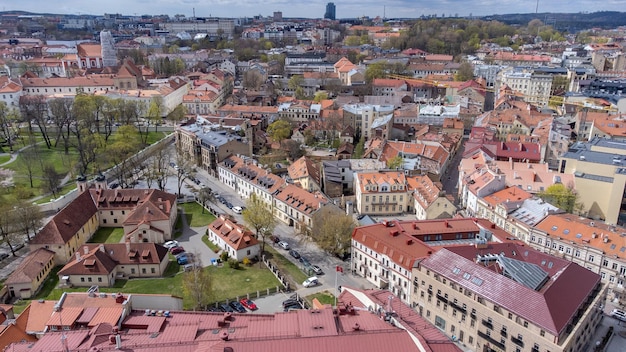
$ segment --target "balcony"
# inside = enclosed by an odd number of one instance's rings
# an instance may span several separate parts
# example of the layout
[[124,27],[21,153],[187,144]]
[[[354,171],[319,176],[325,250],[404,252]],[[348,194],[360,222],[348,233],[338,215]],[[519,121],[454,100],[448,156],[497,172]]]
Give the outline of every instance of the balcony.
[[473,311],[470,315],[471,318],[475,320],[477,319],[477,317],[475,313]]
[[508,335],[506,330],[501,330],[500,333],[501,336],[506,338],[507,336]]
[[438,294],[436,295],[437,299],[438,299],[447,304],[448,303],[448,299],[444,296],[442,294]]
[[524,346],[524,342],[522,340],[512,336],[511,339],[512,342],[518,346],[523,348]]
[[483,331],[478,330],[478,336],[484,339],[490,343],[498,347],[498,348],[502,350],[506,350],[504,344],[494,339],[490,336],[485,333],[481,332]]
[[457,303],[452,302],[450,303],[453,308],[459,311],[463,314],[466,314],[466,309],[461,306]]
[[488,328],[492,330],[493,330],[493,326],[492,322],[491,322],[487,320],[483,319],[482,321],[482,325],[483,325]]

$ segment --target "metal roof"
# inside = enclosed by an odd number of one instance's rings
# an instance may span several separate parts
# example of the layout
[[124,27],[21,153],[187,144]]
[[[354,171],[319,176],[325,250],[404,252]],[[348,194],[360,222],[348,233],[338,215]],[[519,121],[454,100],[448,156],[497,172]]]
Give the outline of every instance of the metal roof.
[[504,275],[534,290],[539,290],[544,285],[548,278],[548,273],[543,270],[538,266],[534,264],[521,261],[503,256],[499,256],[498,260],[498,264],[502,267]]

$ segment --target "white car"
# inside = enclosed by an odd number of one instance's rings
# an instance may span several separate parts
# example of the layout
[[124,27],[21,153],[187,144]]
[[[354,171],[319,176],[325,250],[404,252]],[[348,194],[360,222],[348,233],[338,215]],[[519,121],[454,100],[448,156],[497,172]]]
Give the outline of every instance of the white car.
[[167,248],[168,248],[168,250],[174,247],[180,246],[179,245],[178,241],[174,240],[172,240],[170,241],[165,242],[163,246]]
[[284,249],[289,251],[290,247],[288,243],[284,241],[280,241],[279,243],[278,241],[278,245]]
[[611,316],[621,321],[626,321],[626,312],[623,311],[618,309],[613,309],[612,313],[611,311]]
[[304,281],[302,285],[305,287],[312,287],[317,285],[320,284],[320,283],[317,277],[310,277]]
[[241,214],[243,210],[240,206],[235,206],[231,209],[237,214]]

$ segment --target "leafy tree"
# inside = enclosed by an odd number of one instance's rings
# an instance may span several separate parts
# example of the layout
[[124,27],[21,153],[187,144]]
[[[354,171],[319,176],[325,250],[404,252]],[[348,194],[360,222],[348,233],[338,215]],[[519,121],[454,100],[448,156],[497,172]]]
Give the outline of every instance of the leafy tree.
[[288,121],[284,120],[277,120],[268,126],[267,131],[268,135],[282,146],[282,141],[291,136],[292,130],[292,126]]
[[296,88],[301,88],[302,84],[304,84],[304,77],[301,75],[294,75],[289,79],[288,84],[288,88],[294,91],[298,89]]
[[573,213],[575,211],[582,212],[582,204],[578,200],[579,196],[576,192],[572,187],[567,187],[561,183],[557,183],[540,192],[538,195],[539,197],[547,202],[564,210],[569,213]]
[[[246,208],[242,213],[242,217],[247,225],[254,229],[257,239],[260,239],[261,245],[261,255],[264,251],[266,241],[266,237],[272,233],[276,225],[276,220],[269,205],[266,203],[253,192],[246,202]],[[259,262],[261,266],[262,261]]]
[[371,83],[374,79],[383,78],[388,74],[388,70],[387,63],[380,61],[372,64],[368,65],[365,73],[365,76],[367,83]]
[[163,97],[159,95],[153,97],[150,102],[148,110],[147,115],[148,120],[153,124],[155,128],[155,133],[157,130],[157,126],[162,121],[164,112],[166,108],[164,104]]
[[467,81],[473,79],[474,76],[473,67],[469,62],[464,62],[460,64],[458,71],[455,76],[454,79],[457,81]]
[[[192,264],[194,265],[192,270],[188,271],[183,274],[182,285],[183,293],[192,302],[193,310],[198,310],[207,306],[213,297],[213,278],[211,272],[211,268],[202,268],[198,260]],[[199,258],[196,254],[193,258]]]
[[141,144],[139,134],[136,128],[131,125],[125,125],[119,127],[116,134],[113,135],[112,142],[108,145],[106,154],[111,162],[112,161],[118,168],[118,174],[119,184],[125,188],[127,186],[126,177],[131,171],[134,165],[129,159],[133,155],[138,151]]
[[172,123],[177,124],[184,119],[187,113],[187,109],[186,108],[182,103],[175,108],[167,115],[167,119],[171,121]]
[[314,102],[318,103],[323,100],[327,100],[328,98],[328,93],[324,91],[318,91],[317,93],[316,91],[314,98]]
[[13,152],[14,139],[16,138],[19,131],[17,127],[19,120],[19,115],[15,110],[8,107],[5,102],[0,102],[0,141],[4,140],[4,141],[9,147],[10,152]]
[[313,239],[322,249],[329,253],[340,257],[350,250],[352,233],[356,225],[353,218],[337,207],[333,206],[326,206],[317,211],[313,216],[312,227]]
[[362,136],[359,141],[355,147],[354,152],[354,158],[357,159],[361,158],[363,155],[365,151],[364,148],[365,142],[365,138],[366,137]]
[[398,155],[388,160],[387,161],[387,168],[392,169],[399,169],[403,167],[404,161],[402,157]]

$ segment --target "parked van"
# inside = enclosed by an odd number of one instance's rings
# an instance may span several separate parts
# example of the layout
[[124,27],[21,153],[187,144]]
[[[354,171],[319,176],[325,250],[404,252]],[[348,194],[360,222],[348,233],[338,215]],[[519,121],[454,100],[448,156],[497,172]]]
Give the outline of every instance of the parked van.
[[612,313],[611,311],[611,316],[621,321],[626,321],[626,312],[623,311],[618,309],[613,309]]

